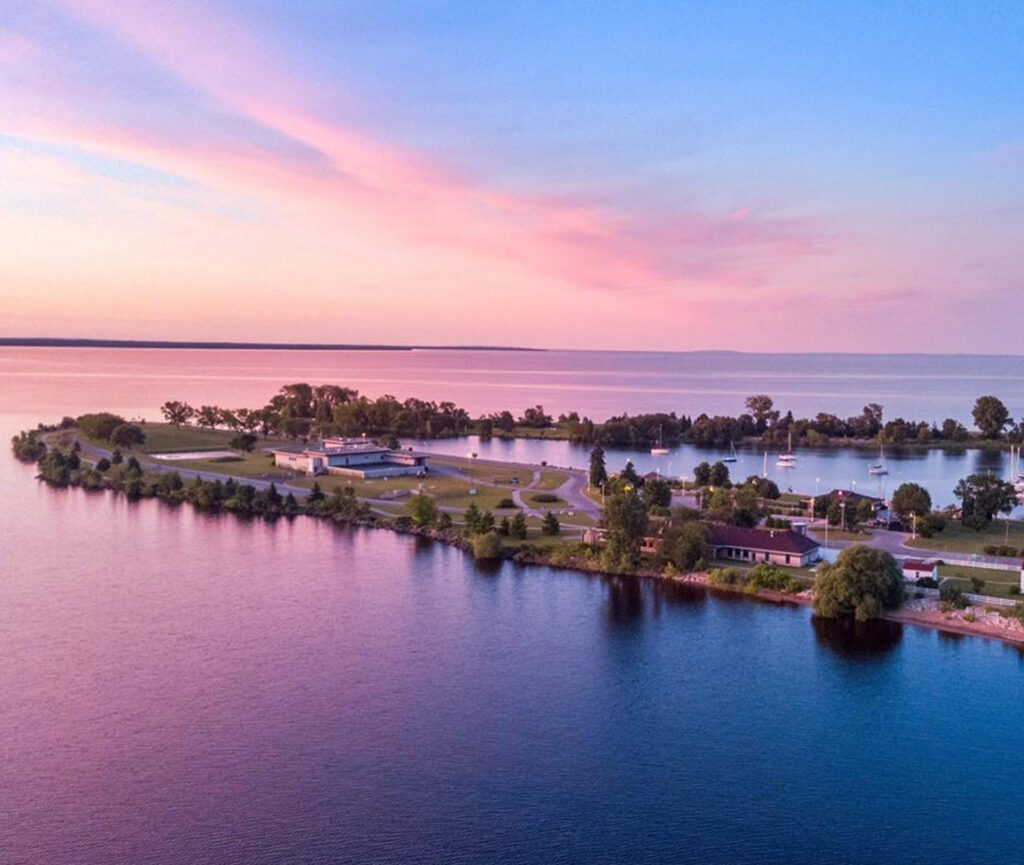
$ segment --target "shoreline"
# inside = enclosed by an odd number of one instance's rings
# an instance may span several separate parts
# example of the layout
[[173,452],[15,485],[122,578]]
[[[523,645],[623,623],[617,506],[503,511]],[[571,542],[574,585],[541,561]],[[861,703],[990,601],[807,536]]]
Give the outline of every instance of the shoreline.
[[[133,500],[154,499],[172,507],[187,505],[199,512],[230,515],[243,519],[262,519],[274,521],[280,518],[308,517],[330,521],[340,526],[391,531],[396,534],[418,537],[447,544],[473,556],[473,540],[459,530],[415,525],[405,516],[387,517],[371,513],[310,512],[304,509],[296,511],[243,512],[226,508],[203,508],[185,499],[168,497],[154,492],[131,495],[103,478],[100,484],[91,487],[74,477],[65,483],[57,483],[37,474],[36,480],[56,489],[74,488],[89,492],[108,492]],[[651,567],[642,566],[631,572],[611,570],[598,560],[574,554],[568,545],[555,552],[542,550],[528,543],[504,548],[498,558],[476,559],[481,562],[509,562],[525,566],[539,566],[598,576],[655,580],[694,585],[770,603],[789,603],[810,607],[813,602],[812,588],[793,593],[764,589],[748,591],[742,588],[709,585],[707,571],[694,572],[669,576]],[[886,620],[966,636],[977,636],[1024,648],[1024,623],[1015,618],[1003,617],[986,606],[971,606],[963,610],[940,611],[937,601],[911,599],[898,609],[884,613],[879,617]]]

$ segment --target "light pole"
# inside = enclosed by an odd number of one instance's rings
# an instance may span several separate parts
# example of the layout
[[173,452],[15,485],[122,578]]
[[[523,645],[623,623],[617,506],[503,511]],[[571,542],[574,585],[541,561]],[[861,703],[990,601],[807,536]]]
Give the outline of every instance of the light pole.
[[841,511],[841,531],[845,533],[846,530],[845,521],[846,502],[842,502],[840,505]]
[[912,518],[912,540],[916,540],[916,517],[917,519],[916,512],[911,514]]

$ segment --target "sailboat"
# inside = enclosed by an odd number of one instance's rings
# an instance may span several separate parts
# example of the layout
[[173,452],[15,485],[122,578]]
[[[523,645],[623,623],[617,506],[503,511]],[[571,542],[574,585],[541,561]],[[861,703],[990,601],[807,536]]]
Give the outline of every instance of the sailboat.
[[789,432],[788,441],[787,452],[779,455],[776,464],[777,467],[786,468],[791,468],[796,466],[796,458],[792,451],[792,431]]
[[738,456],[734,444],[730,441],[730,455],[721,459],[721,462],[726,463],[733,463],[737,462]]
[[659,427],[658,442],[656,447],[651,448],[650,454],[655,455],[665,455],[669,453],[669,449],[665,448],[663,444],[663,428],[660,424]]
[[888,475],[888,469],[884,466],[884,460],[883,445],[880,437],[879,442],[879,460],[877,463],[870,465],[868,470],[869,474],[877,476]]

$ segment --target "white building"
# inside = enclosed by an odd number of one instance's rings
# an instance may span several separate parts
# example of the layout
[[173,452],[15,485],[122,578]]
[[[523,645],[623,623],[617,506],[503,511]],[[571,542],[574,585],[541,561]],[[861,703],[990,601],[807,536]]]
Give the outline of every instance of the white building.
[[937,562],[929,562],[917,560],[905,559],[901,564],[903,578],[905,582],[915,582],[919,579],[924,578],[930,578],[939,581],[939,567]]
[[403,450],[393,450],[362,439],[326,438],[321,442],[298,449],[277,449],[273,451],[275,465],[312,475],[329,474],[363,478],[379,478],[406,475],[424,475],[428,471],[426,454]]

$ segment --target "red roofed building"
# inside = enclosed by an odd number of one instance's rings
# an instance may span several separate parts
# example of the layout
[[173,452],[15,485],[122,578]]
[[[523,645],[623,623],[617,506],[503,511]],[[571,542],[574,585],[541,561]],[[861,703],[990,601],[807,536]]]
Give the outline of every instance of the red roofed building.
[[901,565],[904,582],[913,582],[922,578],[931,578],[938,581],[938,563],[907,559],[903,561]]
[[820,545],[802,533],[786,530],[764,530],[753,528],[745,528],[715,523],[708,525],[709,545],[713,557],[749,562],[768,562],[779,565],[794,567],[806,566],[818,561],[820,554]]

